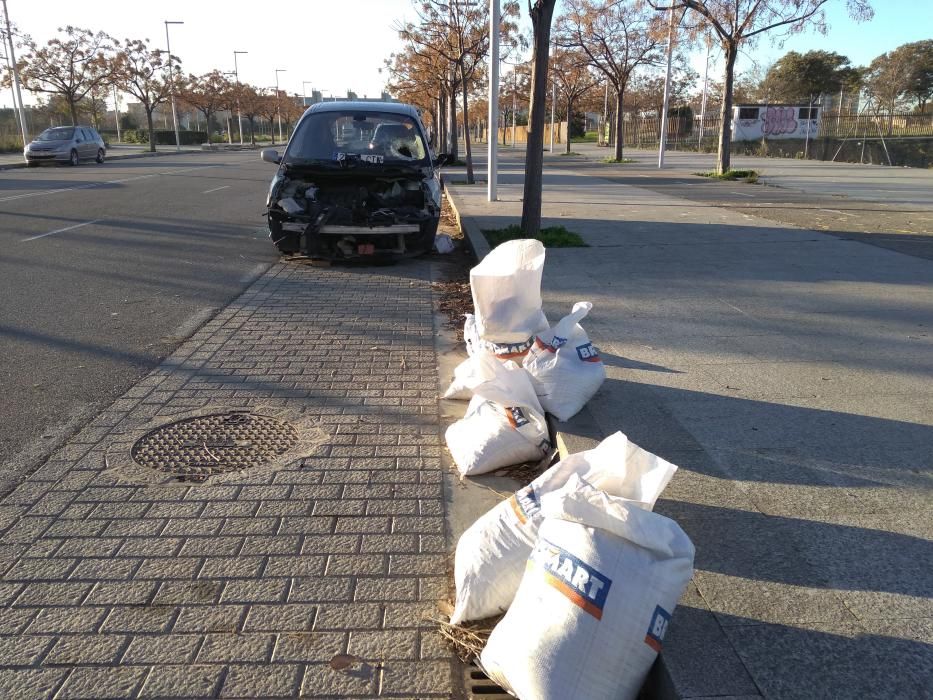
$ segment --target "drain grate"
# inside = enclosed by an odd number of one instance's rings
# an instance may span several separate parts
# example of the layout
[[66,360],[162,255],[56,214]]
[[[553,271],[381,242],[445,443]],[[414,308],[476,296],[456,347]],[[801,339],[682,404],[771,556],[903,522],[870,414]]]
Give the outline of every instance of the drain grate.
[[247,411],[231,411],[194,417],[167,424],[149,431],[132,445],[132,459],[140,465],[177,476],[181,480],[197,482],[207,480],[210,476],[240,471],[260,466],[284,454],[298,443],[299,435],[296,429],[286,422]]
[[465,680],[467,695],[471,700],[514,700],[514,697],[508,693],[496,683],[489,679],[475,663],[470,663],[465,670]]

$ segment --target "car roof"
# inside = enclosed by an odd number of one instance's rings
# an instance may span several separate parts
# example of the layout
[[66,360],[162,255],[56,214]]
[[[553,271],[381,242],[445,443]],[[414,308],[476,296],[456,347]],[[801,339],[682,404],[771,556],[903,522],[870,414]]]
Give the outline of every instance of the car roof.
[[332,102],[320,102],[313,105],[308,110],[313,113],[326,112],[338,112],[345,111],[402,114],[418,119],[420,115],[414,106],[398,102],[348,101],[334,101]]

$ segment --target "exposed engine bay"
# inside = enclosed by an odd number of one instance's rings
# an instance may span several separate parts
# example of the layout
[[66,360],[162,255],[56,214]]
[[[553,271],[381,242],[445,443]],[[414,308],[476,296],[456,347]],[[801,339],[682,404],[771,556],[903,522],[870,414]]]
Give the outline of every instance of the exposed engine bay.
[[300,253],[312,258],[334,260],[373,257],[395,257],[422,253],[432,248],[440,216],[440,186],[430,169],[415,168],[397,169],[390,173],[367,168],[362,172],[358,169],[328,169],[288,167],[273,182],[268,201],[268,220],[271,239],[282,253]]

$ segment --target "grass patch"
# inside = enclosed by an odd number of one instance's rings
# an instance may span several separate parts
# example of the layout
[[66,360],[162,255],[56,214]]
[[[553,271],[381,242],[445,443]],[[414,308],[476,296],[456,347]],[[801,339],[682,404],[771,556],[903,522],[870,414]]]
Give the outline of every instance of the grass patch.
[[582,136],[576,136],[571,138],[571,143],[596,143],[598,139],[598,135],[596,131],[588,131]]
[[[563,226],[553,226],[541,229],[537,239],[541,241],[546,248],[579,247],[588,247],[577,233],[569,231]],[[488,242],[493,247],[510,240],[529,238],[517,223],[504,228],[496,229],[484,229],[483,232]]]
[[628,158],[617,159],[611,158],[607,158],[602,160],[603,163],[610,164],[624,164],[635,163],[636,160]]
[[715,171],[694,173],[699,176],[727,181],[742,181],[748,183],[757,183],[759,175],[756,170],[730,170],[722,174],[717,174]]

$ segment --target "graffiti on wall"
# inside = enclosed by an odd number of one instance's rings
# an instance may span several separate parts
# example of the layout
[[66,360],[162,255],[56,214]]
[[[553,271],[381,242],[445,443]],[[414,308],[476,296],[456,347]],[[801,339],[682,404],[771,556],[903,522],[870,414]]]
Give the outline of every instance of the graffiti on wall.
[[795,107],[772,107],[763,112],[763,120],[762,131],[765,135],[774,136],[793,133],[797,130],[798,124],[795,118]]

